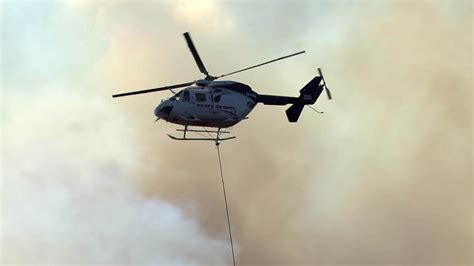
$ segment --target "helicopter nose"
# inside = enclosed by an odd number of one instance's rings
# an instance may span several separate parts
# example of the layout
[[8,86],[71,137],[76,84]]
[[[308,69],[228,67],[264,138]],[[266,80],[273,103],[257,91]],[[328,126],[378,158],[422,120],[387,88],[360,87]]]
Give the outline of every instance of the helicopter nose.
[[160,105],[156,107],[154,111],[155,116],[158,117],[169,116],[173,108],[174,107],[169,105],[165,106]]

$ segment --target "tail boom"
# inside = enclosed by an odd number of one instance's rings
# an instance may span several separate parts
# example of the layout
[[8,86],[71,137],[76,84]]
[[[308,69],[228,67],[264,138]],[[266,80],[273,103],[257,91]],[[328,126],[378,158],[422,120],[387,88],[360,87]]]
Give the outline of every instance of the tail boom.
[[257,97],[257,101],[258,103],[262,103],[265,105],[281,105],[294,104],[299,102],[299,97],[280,96],[274,95],[264,95],[258,94]]

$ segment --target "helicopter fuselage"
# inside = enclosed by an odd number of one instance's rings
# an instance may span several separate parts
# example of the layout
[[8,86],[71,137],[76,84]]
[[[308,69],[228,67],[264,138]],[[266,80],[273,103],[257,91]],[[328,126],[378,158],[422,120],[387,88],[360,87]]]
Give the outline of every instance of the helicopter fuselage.
[[[176,95],[161,101],[154,111],[157,120],[162,119],[166,121],[184,126],[183,132],[183,137],[177,137],[167,134],[174,140],[210,140],[215,141],[217,146],[221,140],[233,139],[234,137],[221,138],[220,135],[230,132],[221,129],[230,127],[247,118],[247,116],[259,102],[265,105],[291,105],[285,112],[290,123],[296,123],[304,107],[314,104],[323,90],[327,93],[328,99],[332,98],[320,68],[318,68],[319,76],[315,77],[299,90],[299,96],[290,96],[258,94],[245,84],[233,81],[215,81],[220,78],[245,71],[284,59],[305,53],[305,50],[225,74],[217,76],[211,76],[203,63],[194,45],[188,32],[184,32],[184,37],[194,59],[201,73],[205,75],[205,78],[188,82],[160,87],[114,94],[113,98],[169,90]],[[205,138],[186,136],[186,132],[203,133],[215,133],[215,137]],[[218,128],[213,130],[188,129],[188,126],[197,126]],[[176,94],[172,89],[184,88]]]
[[257,94],[247,85],[241,83],[230,81],[214,81],[202,86],[196,86],[188,87],[180,91],[170,98],[162,100],[160,104],[155,109],[154,113],[156,117],[172,123],[187,126],[197,126],[223,128],[231,127],[244,119],[253,109],[257,102]]

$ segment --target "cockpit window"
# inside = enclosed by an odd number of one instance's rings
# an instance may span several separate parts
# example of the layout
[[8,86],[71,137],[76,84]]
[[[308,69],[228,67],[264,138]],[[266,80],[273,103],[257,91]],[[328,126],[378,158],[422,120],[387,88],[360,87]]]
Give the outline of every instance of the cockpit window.
[[182,91],[179,92],[173,96],[168,100],[172,101],[179,101],[182,94]]
[[214,97],[214,102],[220,102],[221,96],[222,95],[218,95]]

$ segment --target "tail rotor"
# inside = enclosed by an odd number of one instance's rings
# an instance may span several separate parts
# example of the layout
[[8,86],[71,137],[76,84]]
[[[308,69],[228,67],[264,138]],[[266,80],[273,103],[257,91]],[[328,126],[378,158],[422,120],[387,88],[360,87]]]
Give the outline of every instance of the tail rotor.
[[331,93],[329,89],[326,85],[326,84],[323,74],[320,67],[319,69],[318,67],[318,71],[321,78],[323,82],[323,84],[322,85],[326,92],[328,99],[331,100],[332,98],[332,97]]

